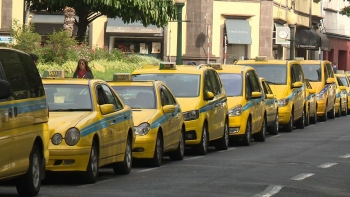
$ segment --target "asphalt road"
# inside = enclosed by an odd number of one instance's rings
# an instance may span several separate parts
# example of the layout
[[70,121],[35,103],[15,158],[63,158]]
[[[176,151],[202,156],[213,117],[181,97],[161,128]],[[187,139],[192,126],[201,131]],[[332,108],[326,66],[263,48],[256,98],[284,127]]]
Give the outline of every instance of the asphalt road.
[[[282,197],[294,197],[298,196],[307,197],[350,196],[350,115],[310,126],[302,130],[295,130],[291,133],[281,132],[276,136],[269,136],[265,142],[253,142],[250,147],[232,146],[226,151],[217,151],[212,148],[206,156],[198,156],[187,153],[183,161],[173,162],[164,156],[164,164],[158,168],[151,168],[140,162],[136,162],[130,174],[123,176],[114,176],[112,169],[101,169],[98,182],[91,185],[85,185],[81,183],[80,176],[76,174],[50,174],[43,184],[38,197],[107,197],[111,196],[134,197],[138,196],[147,197],[163,196],[170,197],[193,197],[197,196],[204,197],[267,197],[271,196]],[[0,186],[0,196],[12,197],[17,195],[15,187],[8,185]]]

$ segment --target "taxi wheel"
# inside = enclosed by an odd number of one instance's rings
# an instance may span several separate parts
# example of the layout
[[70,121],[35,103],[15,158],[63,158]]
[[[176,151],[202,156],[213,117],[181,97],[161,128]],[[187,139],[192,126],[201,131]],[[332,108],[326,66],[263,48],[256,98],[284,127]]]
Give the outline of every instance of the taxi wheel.
[[217,150],[227,150],[229,145],[229,136],[228,125],[228,121],[226,120],[225,122],[223,135],[220,139],[216,141],[215,148]]
[[293,125],[294,121],[294,118],[293,111],[290,116],[290,120],[289,121],[284,127],[285,131],[290,132],[292,132],[294,124]]
[[113,166],[113,170],[115,174],[123,174],[121,175],[129,174],[131,170],[132,166],[132,149],[131,140],[129,136],[126,143],[126,147],[124,157],[124,161],[122,162],[115,163]]
[[20,196],[35,196],[39,192],[41,184],[41,165],[42,157],[39,150],[36,146],[33,146],[32,152],[31,152],[29,160],[29,166],[28,171],[24,175],[20,177],[16,185],[16,187],[17,191]]
[[308,113],[306,113],[305,122],[305,126],[309,126],[310,124],[310,110],[309,108]]
[[278,118],[278,114],[276,114],[275,123],[274,121],[273,127],[272,125],[270,132],[269,130],[269,134],[273,135],[277,135],[279,131],[279,125]]
[[92,145],[91,150],[90,157],[86,172],[85,173],[85,177],[84,182],[90,184],[94,183],[97,181],[98,175],[98,152],[96,142],[94,141]]
[[317,122],[317,110],[316,112],[315,110],[314,115],[313,117],[310,117],[310,123],[312,124],[316,124]]
[[335,103],[333,107],[328,113],[328,115],[330,119],[334,119],[336,115],[335,108]]
[[250,119],[248,119],[246,127],[246,130],[244,136],[242,140],[242,145],[249,146],[251,141],[251,124]]
[[266,117],[265,119],[264,117],[263,122],[261,129],[260,129],[259,133],[255,134],[254,139],[255,141],[264,142],[266,138]]
[[327,117],[328,119],[326,108],[327,110],[327,106],[326,106],[324,114],[320,117],[320,121],[324,122],[327,121]]
[[162,162],[163,156],[163,150],[162,135],[158,132],[157,136],[155,149],[154,151],[154,155],[151,161],[151,165],[155,167],[160,167]]
[[341,112],[343,107],[341,103],[341,102],[340,100],[340,105],[335,115],[335,117],[340,117],[341,116]]
[[183,160],[184,156],[185,148],[185,142],[184,138],[185,134],[185,129],[182,128],[181,135],[180,134],[179,144],[176,150],[172,152],[171,152],[169,156],[171,160]]
[[304,129],[305,125],[305,110],[303,110],[302,115],[297,121],[296,123],[296,127],[300,129]]
[[196,146],[196,152],[200,155],[205,155],[207,152],[208,147],[209,143],[208,134],[206,125],[203,125],[202,133],[202,137],[200,142],[201,143]]
[[347,103],[345,103],[344,111],[341,112],[342,117],[343,116],[347,116],[348,111],[347,108]]

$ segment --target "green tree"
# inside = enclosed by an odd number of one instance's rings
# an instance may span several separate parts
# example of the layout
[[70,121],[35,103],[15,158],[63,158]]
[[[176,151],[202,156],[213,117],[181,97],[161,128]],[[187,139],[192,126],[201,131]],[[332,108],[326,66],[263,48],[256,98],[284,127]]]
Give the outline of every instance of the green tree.
[[131,23],[137,21],[141,21],[145,27],[151,24],[160,27],[167,25],[168,21],[172,19],[176,19],[176,13],[177,9],[173,0],[25,0],[28,2],[32,2],[31,11],[37,11],[46,10],[51,13],[58,12],[62,12],[66,6],[74,8],[78,17],[79,15],[79,21],[74,21],[78,28],[77,37],[79,42],[83,41],[88,25],[94,20],[100,16],[105,15],[110,18],[120,17],[126,23]]
[[347,6],[343,8],[339,13],[343,15],[345,15],[349,17],[350,17],[350,6]]
[[34,28],[32,25],[28,25],[30,26],[19,24],[18,20],[14,20],[12,23],[11,27],[10,34],[14,39],[14,43],[12,47],[16,49],[18,49],[28,53],[36,53],[38,48],[39,48],[41,40],[41,36],[37,33],[34,32]]

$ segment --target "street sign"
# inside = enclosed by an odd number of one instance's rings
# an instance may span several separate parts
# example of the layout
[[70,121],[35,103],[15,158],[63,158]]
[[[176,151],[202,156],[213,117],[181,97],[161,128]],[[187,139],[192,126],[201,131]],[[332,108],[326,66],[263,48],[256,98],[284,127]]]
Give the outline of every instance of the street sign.
[[0,36],[0,43],[13,43],[13,37],[7,36]]

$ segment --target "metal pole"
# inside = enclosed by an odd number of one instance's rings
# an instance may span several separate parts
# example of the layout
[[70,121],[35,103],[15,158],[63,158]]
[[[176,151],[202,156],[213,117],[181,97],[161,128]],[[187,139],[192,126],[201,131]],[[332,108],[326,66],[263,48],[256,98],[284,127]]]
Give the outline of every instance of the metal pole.
[[295,25],[293,24],[294,25],[289,25],[290,29],[290,58],[288,59],[293,60],[294,58],[294,54],[295,50],[294,48],[295,36],[294,31]]
[[224,66],[226,64],[227,56],[227,36],[225,36],[224,43],[225,41],[224,54]]
[[175,5],[177,6],[178,12],[178,18],[177,20],[178,24],[177,41],[177,52],[176,61],[176,65],[181,65],[183,64],[182,59],[182,21],[182,8],[183,8],[185,4],[183,3],[176,3]]

